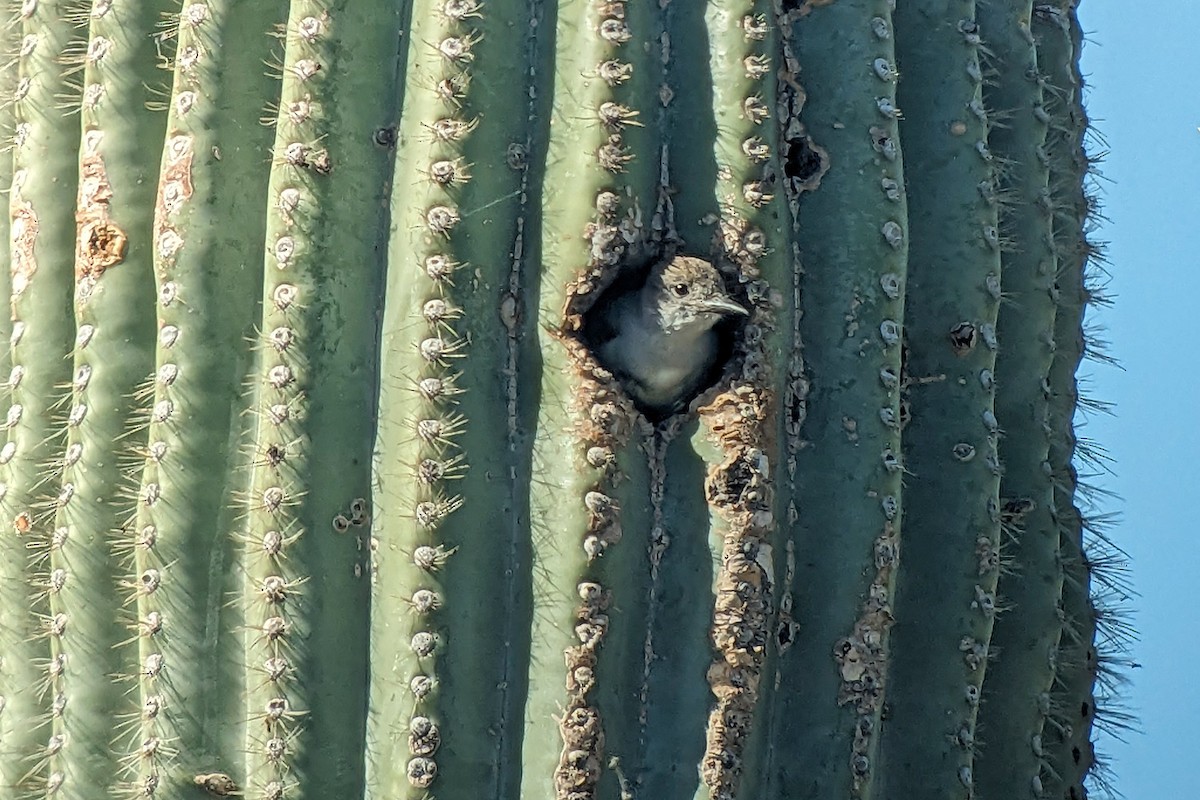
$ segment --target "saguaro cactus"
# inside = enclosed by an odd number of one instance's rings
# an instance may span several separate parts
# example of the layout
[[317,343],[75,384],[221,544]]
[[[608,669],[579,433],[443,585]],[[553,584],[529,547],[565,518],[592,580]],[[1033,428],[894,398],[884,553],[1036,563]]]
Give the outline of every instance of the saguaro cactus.
[[[1102,597],[1120,554],[1089,538],[1074,462],[1085,307],[1095,300],[1077,22],[1071,2],[944,0],[661,0],[409,0],[3,0],[2,126],[14,145],[0,164],[9,199],[6,429],[0,472],[0,800],[37,797],[586,800],[593,798],[1085,798],[1093,772],[1092,723],[1116,642]],[[593,354],[589,324],[618,289],[637,286],[654,264],[682,253],[714,264],[749,317],[723,324],[720,372],[678,415],[648,418]]]

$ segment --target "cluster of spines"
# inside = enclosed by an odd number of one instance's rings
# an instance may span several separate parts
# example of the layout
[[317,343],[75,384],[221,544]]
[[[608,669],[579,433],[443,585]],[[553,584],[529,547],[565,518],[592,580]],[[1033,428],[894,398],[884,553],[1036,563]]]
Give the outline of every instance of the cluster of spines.
[[[158,64],[152,33],[162,6],[153,2],[115,3],[98,0],[75,21],[88,29],[88,40],[74,59],[82,70],[81,111],[82,124],[75,263],[76,348],[75,367],[56,530],[64,541],[87,541],[90,551],[86,560],[77,560],[58,596],[74,618],[72,628],[93,651],[83,653],[91,668],[76,691],[81,703],[73,734],[71,711],[67,712],[67,746],[107,754],[110,744],[81,733],[100,726],[117,705],[109,684],[115,671],[132,684],[159,677],[160,660],[135,658],[127,647],[133,640],[144,654],[148,639],[162,632],[161,616],[140,614],[128,624],[132,636],[118,646],[112,613],[86,611],[122,602],[134,608],[158,590],[168,575],[164,565],[141,564],[141,551],[124,533],[137,511],[160,501],[156,485],[133,488],[139,478],[125,469],[133,456],[139,465],[146,451],[145,426],[132,422],[146,394],[135,392],[152,368],[153,322],[141,311],[152,302],[151,280],[152,244],[148,238],[155,197],[142,152],[162,140],[162,113],[145,109],[145,85]],[[126,770],[135,777],[125,783],[131,793],[142,797],[157,791],[159,767],[174,753],[168,738],[142,734],[138,711],[129,711],[132,732],[122,725],[113,744]],[[107,770],[74,768],[72,780],[85,784],[73,790],[86,797],[94,786],[116,778]],[[108,666],[119,655],[120,669]]]
[[[567,701],[558,722],[564,745],[554,776],[555,795],[561,800],[590,800],[595,797],[605,761],[606,722],[596,698],[589,696],[605,672],[600,663],[600,648],[609,634],[616,576],[621,574],[617,552],[613,549],[622,539],[623,512],[616,494],[623,466],[620,456],[631,434],[629,420],[633,413],[628,401],[593,376],[585,374],[579,377],[574,442],[582,459],[580,474],[589,487],[580,500],[587,519],[581,546],[585,561],[575,588],[577,602],[573,630],[576,642],[565,649]],[[623,740],[615,749],[631,752],[636,743]],[[614,674],[605,677],[618,685],[623,676]],[[630,607],[642,600],[630,597]],[[627,735],[631,728],[622,728]]]
[[[853,792],[865,797],[877,766],[879,735],[883,712],[897,567],[900,563],[903,466],[899,457],[907,406],[901,398],[903,321],[908,237],[907,213],[896,101],[897,72],[890,6],[884,4],[868,22],[874,52],[868,69],[880,88],[873,102],[875,120],[864,134],[876,154],[878,169],[876,196],[884,207],[876,239],[886,254],[880,261],[872,292],[879,300],[881,317],[867,332],[877,346],[880,360],[872,366],[886,399],[864,425],[875,426],[883,443],[871,472],[873,485],[866,491],[882,521],[869,553],[873,572],[852,633],[835,643],[832,654],[841,680],[837,704],[851,706],[855,713],[848,765]],[[853,443],[860,433],[844,425],[846,437]]]
[[[135,612],[131,636],[137,643],[136,664],[137,702],[129,723],[131,743],[121,742],[131,777],[126,784],[126,794],[137,798],[173,793],[191,777],[177,775],[182,762],[193,758],[199,723],[194,712],[204,701],[193,692],[200,666],[193,654],[203,640],[203,610],[195,607],[193,598],[201,582],[191,558],[193,525],[206,526],[187,511],[194,502],[189,460],[196,455],[193,436],[213,447],[214,439],[205,436],[206,413],[199,413],[198,387],[205,386],[195,354],[206,346],[203,330],[193,317],[202,296],[192,260],[179,265],[188,243],[196,150],[192,115],[198,104],[213,101],[200,90],[214,69],[216,60],[213,11],[207,2],[189,2],[178,14],[164,15],[163,31],[157,37],[160,49],[169,44],[175,83],[167,104],[148,104],[168,119],[158,172],[152,222],[146,226],[154,267],[155,353],[152,377],[139,393],[147,438],[141,443],[133,470],[136,508],[124,528],[122,546],[131,554],[132,574],[127,580]],[[103,90],[90,93],[102,99]]]
[[585,226],[584,236],[591,244],[589,271],[576,296],[583,297],[614,274],[611,269],[640,249],[646,232],[640,214],[648,210],[651,187],[657,190],[648,147],[634,147],[631,137],[642,145],[648,137],[636,90],[647,88],[649,54],[637,51],[648,38],[645,31],[634,31],[632,25],[644,21],[641,10],[621,1],[588,0],[585,25],[595,26],[594,36],[585,36],[583,46],[598,58],[591,73],[589,90],[582,95],[583,105],[579,112],[588,116],[583,125],[588,139],[583,146],[597,142],[592,169],[601,188],[594,194],[592,221]]
[[[613,495],[618,467],[616,454],[628,438],[631,407],[596,371],[594,362],[578,340],[569,335],[557,340],[567,348],[580,382],[569,400],[572,422],[567,444],[580,472],[571,486],[585,489],[578,501],[584,524],[571,564],[574,643],[565,647],[567,700],[557,720],[563,744],[552,778],[556,797],[577,800],[594,797],[604,764],[605,733],[600,709],[591,694],[596,685],[599,648],[609,631],[611,591],[604,569],[614,556],[604,554],[621,539],[619,503]],[[649,54],[634,51],[643,40],[631,27],[639,12],[625,3],[588,1],[570,6],[570,16],[560,13],[559,21],[581,26],[572,40],[580,50],[567,56],[586,73],[586,88],[576,96],[581,101],[572,124],[580,138],[567,158],[581,162],[593,190],[591,207],[577,212],[589,218],[582,231],[586,249],[586,271],[568,282],[563,333],[574,334],[580,328],[579,312],[596,297],[592,293],[614,276],[624,256],[640,246],[643,231],[636,210],[651,193],[644,148],[635,150],[626,139],[644,124],[638,109],[622,101],[632,86],[644,81],[642,66]],[[548,197],[562,190],[548,174]],[[574,223],[580,217],[571,213],[562,218]],[[576,271],[565,264],[562,276]],[[545,309],[557,317],[563,309]]]
[[[502,294],[521,255],[520,237],[512,252],[512,199],[523,196],[528,154],[523,117],[490,114],[497,86],[507,90],[526,77],[524,56],[513,59],[512,45],[533,33],[521,9],[465,0],[427,0],[414,6],[408,47],[403,114],[395,134],[394,191],[383,336],[375,488],[380,521],[372,540],[372,656],[394,664],[390,672],[372,676],[368,771],[381,796],[421,797],[459,791],[459,787],[509,783],[511,771],[497,751],[508,747],[503,733],[513,710],[505,677],[512,640],[498,632],[519,621],[499,621],[500,610],[512,596],[514,572],[495,572],[496,559],[513,552],[501,542],[513,540],[506,478],[511,476],[502,424],[511,430],[516,377],[496,362],[516,364],[511,348],[520,313],[516,297]],[[477,683],[492,674],[502,689],[481,706]],[[475,181],[473,157],[488,165],[488,174]],[[443,685],[473,685],[446,697]],[[476,84],[480,60],[491,66]],[[502,411],[490,403],[505,395]]]
[[[901,397],[903,376],[902,342],[908,231],[896,93],[899,74],[896,67],[891,4],[884,4],[867,23],[874,52],[868,68],[879,88],[873,103],[875,120],[864,134],[877,156],[878,173],[877,196],[885,207],[876,240],[887,247],[872,289],[881,302],[882,319],[867,332],[879,348],[880,360],[872,366],[886,399],[866,425],[878,426],[885,444],[879,449],[873,473],[875,483],[865,494],[874,500],[883,523],[869,553],[874,571],[852,634],[835,642],[832,655],[837,664],[841,683],[837,703],[853,705],[856,716],[848,767],[855,793],[864,794],[876,767],[878,740],[887,675],[888,637],[892,619],[896,569],[900,558],[903,464],[898,456],[908,409]],[[861,434],[850,425],[844,424],[845,435],[852,443]]]
[[[142,394],[150,407],[147,424],[148,438],[138,476],[137,505],[127,529],[133,540],[127,544],[133,556],[135,596],[138,679],[140,710],[135,728],[138,733],[137,744],[175,740],[174,718],[182,709],[173,709],[164,696],[163,687],[171,684],[171,672],[187,663],[184,651],[174,659],[163,652],[185,622],[163,612],[163,597],[172,594],[175,562],[168,555],[174,548],[161,537],[178,536],[178,531],[171,530],[163,510],[172,506],[172,482],[167,478],[179,453],[172,451],[183,411],[175,389],[181,366],[170,358],[180,336],[178,309],[187,301],[176,296],[175,284],[163,277],[167,264],[156,243],[156,274],[160,277],[156,335],[157,365],[151,384]],[[160,219],[190,197],[190,190],[183,190],[190,168],[190,140],[179,135],[167,143],[170,179],[161,183],[157,209]],[[148,797],[155,794],[162,782],[161,765],[155,752],[138,759],[133,788]],[[161,635],[168,616],[173,630],[170,637]]]
[[[645,465],[640,450],[626,450],[636,424],[640,437],[649,437],[649,425],[636,423],[630,402],[574,337],[564,338],[578,383],[572,402],[571,447],[580,472],[571,490],[583,489],[582,562],[572,561],[575,640],[566,650],[567,713],[557,718],[564,745],[554,775],[556,797],[585,799],[598,793],[602,767],[608,765],[622,784],[641,767],[645,746],[646,707],[631,709],[608,705],[593,692],[599,681],[608,684],[609,693],[645,696],[654,654],[653,634],[658,563],[665,545],[662,528],[640,513],[646,501]],[[660,81],[661,65],[668,57],[662,10],[646,4],[589,0],[575,5],[581,32],[572,41],[581,53],[560,56],[560,61],[585,73],[585,90],[577,94],[580,140],[570,157],[581,160],[592,188],[583,233],[588,249],[586,271],[568,278],[564,333],[576,333],[581,311],[625,268],[660,254],[663,233],[673,222],[662,215],[670,203],[665,184],[665,163],[655,160],[663,114],[653,112],[654,98],[665,108],[672,91]],[[625,524],[651,526],[649,553],[632,544],[615,550]],[[620,615],[612,616],[613,597],[622,597]],[[547,196],[559,190],[548,177]]]

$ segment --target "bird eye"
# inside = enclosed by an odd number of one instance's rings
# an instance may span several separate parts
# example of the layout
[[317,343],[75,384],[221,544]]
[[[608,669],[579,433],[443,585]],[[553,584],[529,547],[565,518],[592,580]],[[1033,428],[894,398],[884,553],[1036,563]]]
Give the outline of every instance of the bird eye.
[[689,289],[687,285],[683,283],[678,283],[672,286],[672,290],[675,295],[679,297],[683,297],[687,295],[689,291]]

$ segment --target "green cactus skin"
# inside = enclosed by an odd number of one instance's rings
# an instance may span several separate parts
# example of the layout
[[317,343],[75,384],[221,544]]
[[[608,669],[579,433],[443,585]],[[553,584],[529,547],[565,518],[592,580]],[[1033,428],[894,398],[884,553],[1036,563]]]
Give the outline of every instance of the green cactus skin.
[[[770,55],[783,47],[770,2],[735,0],[710,3],[705,14],[712,85],[711,114],[716,132],[712,145],[717,179],[713,188],[716,224],[709,246],[745,294],[752,312],[733,362],[718,390],[702,395],[701,430],[690,437],[696,452],[706,464],[705,493],[710,515],[710,543],[715,564],[712,638],[714,650],[706,675],[716,702],[709,715],[697,797],[732,797],[740,791],[753,791],[768,744],[763,709],[768,708],[775,653],[770,646],[781,577],[784,530],[774,522],[783,517],[783,492],[778,491],[786,438],[783,408],[790,397],[788,380],[796,351],[793,284],[796,266],[787,243],[792,220],[781,184],[779,115],[784,105],[774,73],[769,69]],[[686,171],[678,171],[680,188],[688,192]]]
[[[1073,462],[1089,258],[1078,23],[1069,4],[986,4],[970,0],[711,0],[701,3],[600,0],[255,0],[12,0],[0,44],[17,55],[0,78],[0,127],[13,136],[9,209],[8,430],[0,454],[0,647],[0,800],[107,797],[422,800],[734,799],[1086,797],[1104,621]],[[710,258],[751,315],[731,329],[721,376],[679,416],[651,424],[588,351],[586,317],[611,286],[673,252]]]
[[[648,594],[649,570],[643,562],[649,532],[644,524],[647,486],[643,479],[618,498],[613,495],[623,473],[641,474],[632,448],[628,401],[619,406],[594,377],[596,369],[575,337],[582,303],[599,282],[612,280],[623,254],[645,261],[642,248],[658,196],[659,168],[657,146],[633,150],[629,139],[652,120],[646,91],[655,56],[649,20],[631,4],[572,0],[558,5],[555,23],[555,99],[542,188],[542,274],[536,306],[540,329],[542,382],[532,471],[549,485],[533,491],[531,499],[532,574],[543,582],[534,597],[521,796],[558,797],[574,793],[592,797],[611,754],[617,767],[636,770],[640,759],[636,711],[644,661],[644,630],[639,609]],[[566,653],[567,675],[540,681],[535,665],[562,662]],[[605,658],[612,650],[625,655],[623,659]]]
[[[19,19],[16,4],[10,1],[0,5],[0,54],[3,58],[3,66],[0,70],[0,93],[6,98],[12,97],[15,92],[19,78],[19,57],[22,29]],[[15,104],[7,103],[0,115],[0,135],[7,141],[14,137],[17,118]],[[11,251],[7,248],[0,248],[0,260],[4,265],[0,272],[0,290],[11,296]],[[0,185],[7,192],[11,187],[13,165],[11,159],[3,158],[0,162]],[[0,315],[0,336],[6,341],[12,333],[12,317]],[[6,214],[0,221],[0,231],[6,241],[10,239],[10,221]],[[11,362],[5,361],[0,368],[6,371],[11,367]],[[12,356],[6,347],[3,357],[7,359]]]

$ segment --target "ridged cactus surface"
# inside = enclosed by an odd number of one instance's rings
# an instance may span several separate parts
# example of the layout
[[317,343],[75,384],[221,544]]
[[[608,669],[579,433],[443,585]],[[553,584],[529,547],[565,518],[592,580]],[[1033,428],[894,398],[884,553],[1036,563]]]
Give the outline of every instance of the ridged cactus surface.
[[[1071,0],[659,0],[3,0],[0,179],[7,191],[7,408],[0,470],[0,800],[243,797],[259,800],[685,800],[1083,799],[1095,785],[1092,727],[1118,642],[1101,595],[1119,553],[1094,540],[1076,469],[1077,366],[1090,349],[1083,316],[1096,295],[1078,23]],[[593,320],[658,264],[685,255],[714,265],[745,315],[719,323],[719,360],[703,390],[670,416],[638,407],[620,375],[597,360]]]

